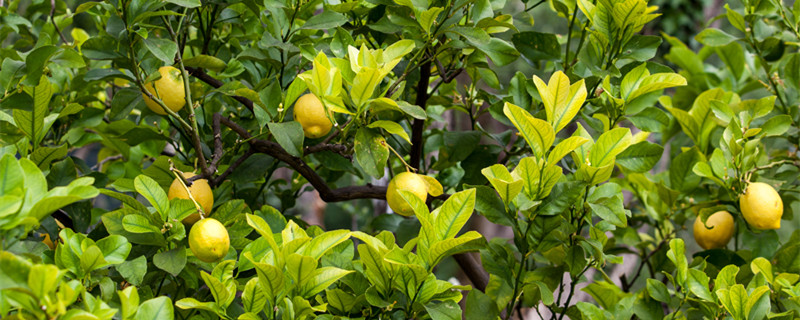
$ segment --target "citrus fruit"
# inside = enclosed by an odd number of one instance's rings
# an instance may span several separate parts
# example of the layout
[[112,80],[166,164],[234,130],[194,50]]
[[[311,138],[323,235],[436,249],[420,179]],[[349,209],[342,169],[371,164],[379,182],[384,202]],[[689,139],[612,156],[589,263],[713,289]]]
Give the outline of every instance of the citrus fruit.
[[740,196],[739,201],[742,214],[747,223],[753,227],[759,229],[779,229],[783,212],[783,203],[781,197],[773,187],[765,183],[755,182],[748,185],[743,195]]
[[424,202],[426,201],[428,192],[424,179],[417,174],[410,172],[404,172],[395,176],[390,182],[387,188],[386,197],[389,207],[396,213],[406,216],[413,216],[414,212],[412,208],[401,195],[398,191],[408,191],[415,195]]
[[[158,71],[162,77],[154,82],[155,86],[151,83],[145,84],[146,90],[156,97],[162,100],[167,107],[172,111],[177,112],[183,108],[186,102],[184,83],[179,69],[169,66],[160,67]],[[163,115],[167,114],[161,106],[153,100],[143,94],[145,102],[149,109],[158,114]]]
[[190,231],[188,240],[191,251],[199,260],[210,263],[217,262],[227,255],[230,245],[230,241],[228,233],[224,225],[217,220],[212,218],[206,218],[199,221],[193,225]]
[[331,130],[333,125],[331,121],[333,114],[330,110],[326,116],[325,108],[320,99],[313,94],[309,93],[302,96],[297,100],[294,106],[294,119],[301,124],[306,138],[319,138],[328,134]]
[[[202,208],[206,216],[210,214],[212,210],[214,202],[213,194],[207,180],[203,179],[199,179],[192,182],[192,185],[188,188],[191,193],[192,197]],[[170,200],[174,198],[185,199],[190,199],[189,195],[179,179],[175,178],[168,191],[168,197]],[[189,224],[195,223],[200,217],[199,213],[193,213],[193,214],[183,219],[183,222]],[[185,172],[182,174],[185,180],[196,175],[190,172]]]
[[735,231],[734,220],[730,213],[726,211],[717,211],[708,217],[706,225],[712,228],[708,230],[699,217],[695,220],[693,228],[695,241],[705,250],[720,248],[724,248],[732,237]]

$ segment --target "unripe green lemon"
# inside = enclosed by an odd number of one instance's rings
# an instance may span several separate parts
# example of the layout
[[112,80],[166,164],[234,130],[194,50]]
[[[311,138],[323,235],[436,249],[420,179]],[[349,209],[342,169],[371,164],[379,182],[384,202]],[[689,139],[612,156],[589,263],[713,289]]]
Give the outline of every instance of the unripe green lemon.
[[693,228],[695,240],[704,250],[720,248],[724,248],[730,240],[735,231],[734,219],[728,211],[718,211],[709,216],[706,223],[711,229],[707,229],[699,217],[695,220]]
[[190,231],[188,240],[190,248],[193,253],[199,260],[210,263],[217,262],[227,255],[230,245],[230,241],[228,233],[224,225],[217,220],[212,218],[205,218],[194,224]]
[[328,134],[331,130],[333,125],[331,121],[334,112],[329,111],[327,116],[324,107],[320,99],[313,94],[309,93],[302,96],[295,102],[293,114],[296,121],[300,123],[303,129],[305,137],[310,138],[319,138]]
[[410,192],[418,197],[422,202],[426,202],[428,191],[424,179],[417,174],[410,172],[404,172],[395,176],[390,182],[387,188],[386,197],[389,207],[395,212],[401,215],[408,216],[413,216],[414,212],[411,206],[404,199],[399,192],[401,190]]
[[744,194],[740,196],[739,201],[742,214],[747,223],[755,228],[764,230],[771,229],[779,229],[783,212],[783,203],[781,197],[773,187],[765,183],[757,182],[755,183],[750,183],[747,187]]
[[[183,79],[179,70],[171,66],[160,67],[158,71],[162,77],[154,82],[155,88],[152,82],[145,84],[145,88],[153,95],[161,100],[172,111],[177,112],[183,108],[186,102],[186,97]],[[145,102],[149,109],[158,114],[163,115],[167,114],[161,106],[144,94],[143,95]]]
[[[210,215],[213,207],[214,201],[213,193],[206,179],[200,179],[193,181],[192,185],[188,188],[193,198],[202,208],[206,216]],[[178,198],[181,199],[190,199],[189,195],[179,179],[175,178],[168,191],[168,199]],[[183,223],[192,224],[200,219],[199,213],[193,213],[193,214],[183,219]],[[182,174],[185,180],[194,176],[196,174],[189,172]]]

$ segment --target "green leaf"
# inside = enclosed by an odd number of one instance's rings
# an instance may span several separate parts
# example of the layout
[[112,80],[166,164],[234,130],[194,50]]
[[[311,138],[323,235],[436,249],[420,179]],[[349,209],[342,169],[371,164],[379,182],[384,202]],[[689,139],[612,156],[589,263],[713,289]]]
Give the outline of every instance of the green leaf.
[[343,25],[350,20],[344,15],[333,11],[325,10],[318,14],[314,15],[309,19],[302,25],[301,29],[333,29]]
[[477,251],[483,248],[485,243],[483,236],[475,231],[469,231],[464,234],[456,238],[448,239],[436,242],[430,247],[429,252],[430,259],[429,263],[431,266],[435,266],[445,258],[456,254],[471,251]]
[[123,262],[115,267],[115,268],[126,281],[131,284],[135,286],[139,286],[142,282],[144,277],[147,272],[147,258],[143,255],[135,259]]
[[354,148],[356,159],[358,163],[364,170],[368,174],[376,178],[381,178],[384,174],[384,167],[389,157],[389,152],[388,145],[385,140],[380,134],[376,133],[374,129],[362,128],[357,131],[355,139]]
[[635,115],[627,117],[636,127],[644,131],[651,132],[662,132],[670,123],[670,117],[662,110],[655,107],[647,107]]
[[51,162],[62,159],[67,156],[68,146],[65,144],[59,147],[44,147],[36,149],[28,158],[36,164],[36,166],[43,170],[48,170]]
[[626,213],[622,201],[619,197],[608,197],[610,198],[605,198],[597,203],[588,203],[588,204],[592,210],[592,212],[604,220],[618,227],[623,228],[627,226],[627,222]]
[[562,71],[557,71],[551,77],[547,84],[535,75],[533,79],[544,104],[548,122],[550,123],[556,132],[558,132],[571,122],[580,109],[587,95],[585,85],[583,79],[571,85],[568,77]]
[[34,87],[40,86],[42,80],[48,81],[46,77],[42,75],[45,67],[53,56],[62,50],[52,45],[44,45],[33,50],[27,55],[26,60],[27,75],[21,83],[27,86]]
[[723,306],[735,320],[745,320],[747,315],[745,312],[747,301],[747,292],[742,284],[737,284],[728,289],[720,289],[716,291],[716,294]]
[[234,285],[234,292],[229,291],[228,287],[219,280],[219,279],[212,276],[205,271],[201,271],[200,274],[202,279],[208,288],[214,298],[214,301],[221,306],[224,306],[229,300],[231,298],[236,294]]
[[649,277],[646,281],[646,287],[650,297],[659,302],[669,303],[671,298],[666,286],[660,281]]
[[458,320],[462,319],[462,311],[459,305],[455,302],[451,300],[447,300],[442,302],[433,302],[425,305],[425,308],[432,320]]
[[213,56],[203,55],[198,55],[187,59],[183,60],[184,65],[188,67],[197,67],[210,70],[217,72],[222,72],[227,66],[226,62],[218,58]]
[[442,240],[455,237],[472,215],[475,204],[475,189],[469,189],[451,195],[438,210],[438,214],[433,215],[433,219],[437,234],[438,240]]
[[778,136],[782,135],[788,131],[792,123],[792,118],[788,115],[778,115],[768,119],[761,127],[761,134],[765,136]]
[[700,270],[694,269],[689,269],[689,275],[687,279],[687,286],[692,293],[696,296],[707,301],[715,301],[709,289],[709,278],[706,273]]
[[49,81],[46,77],[42,76],[42,80],[34,87],[29,87],[25,90],[33,99],[33,106],[32,111],[28,111],[17,109],[13,110],[13,116],[16,126],[30,139],[34,146],[38,146],[46,134],[45,119],[49,112],[49,104],[53,93],[53,89]]
[[249,280],[246,284],[242,292],[241,297],[243,307],[247,312],[258,313],[264,309],[268,302],[262,286],[261,286],[258,278],[254,277]]
[[161,296],[146,301],[140,305],[134,319],[137,320],[149,320],[153,319],[172,320],[174,319],[174,312],[171,299],[166,296]]
[[559,214],[561,213],[578,200],[578,198],[584,194],[586,183],[582,181],[563,181],[555,184],[549,196],[542,203],[538,212],[544,216],[549,216]]
[[683,285],[686,281],[688,274],[688,263],[686,259],[685,252],[685,248],[684,243],[682,239],[672,239],[669,243],[669,249],[667,253],[667,256],[673,263],[677,269],[676,279],[679,285]]
[[420,12],[419,12],[417,21],[425,32],[426,34],[430,34],[430,29],[432,25],[436,20],[437,16],[445,9],[441,7],[432,7]]
[[747,299],[747,302],[743,313],[748,316],[745,318],[749,320],[764,319],[771,309],[771,304],[770,295],[771,291],[769,286],[765,285],[756,288],[752,291]]
[[304,281],[301,281],[302,292],[301,296],[307,299],[321,292],[343,277],[356,271],[350,270],[346,270],[333,267],[323,267],[312,271]]
[[125,237],[118,235],[111,235],[107,237],[99,240],[95,243],[100,249],[106,261],[110,264],[118,264],[123,263],[128,256],[132,247],[131,245]]
[[302,127],[300,123],[295,121],[288,121],[290,122],[278,123],[268,123],[269,130],[274,136],[277,142],[290,154],[296,157],[303,157],[303,151],[304,135]]
[[674,73],[657,73],[655,74],[649,75],[642,79],[636,88],[625,100],[626,102],[630,102],[637,98],[645,95],[649,93],[668,88],[688,85],[686,79],[681,75]]
[[693,148],[684,152],[673,158],[669,169],[670,185],[673,189],[684,192],[692,191],[700,182],[700,177],[693,173],[693,167],[699,160],[701,156],[697,150]]
[[522,55],[532,63],[536,63],[542,60],[555,61],[559,60],[561,57],[561,46],[559,43],[555,34],[547,33],[543,33],[532,31],[526,31],[513,34],[511,40],[515,47]]
[[61,281],[63,274],[56,265],[39,264],[32,266],[28,275],[28,286],[35,297],[42,299],[51,292],[55,292],[57,284]]
[[165,271],[177,277],[185,267],[187,258],[186,255],[186,249],[181,246],[180,247],[170,250],[157,253],[153,257],[153,261],[154,265],[160,269]]
[[353,85],[350,91],[350,96],[354,104],[357,106],[358,110],[363,110],[367,103],[372,97],[376,89],[383,79],[383,76],[378,68],[366,67],[361,67],[357,73],[353,81]]
[[530,113],[519,107],[510,103],[506,102],[503,109],[504,114],[505,114],[523,137],[532,149],[535,156],[540,157],[544,157],[545,153],[553,144],[555,137],[555,133],[552,126],[546,121],[533,117]]
[[281,269],[269,264],[261,263],[256,263],[255,266],[257,273],[259,282],[268,301],[275,301],[276,297],[280,297],[284,286],[284,274]]
[[406,131],[397,123],[393,121],[383,120],[379,120],[373,122],[368,125],[368,128],[381,128],[392,134],[398,135],[405,140],[411,145],[411,141]]
[[761,273],[770,284],[773,284],[774,280],[774,277],[772,269],[772,264],[766,259],[762,257],[757,257],[750,262],[750,267],[754,275]]
[[652,143],[645,141],[633,145],[628,148],[617,156],[616,163],[621,167],[629,171],[636,172],[646,172],[653,168],[653,167],[661,158],[664,148],[657,144]]
[[561,160],[565,156],[590,140],[580,136],[572,136],[560,142],[554,148],[548,155],[547,162],[549,164],[554,164]]
[[220,318],[224,319],[228,319],[224,309],[221,308],[217,303],[213,302],[201,302],[193,298],[183,298],[175,303],[175,306],[181,309],[197,309],[209,311],[214,313]]
[[101,251],[96,245],[92,245],[80,252],[80,269],[84,275],[90,273],[90,272],[108,265],[104,259]]
[[495,165],[482,169],[481,172],[489,181],[500,196],[506,206],[522,191],[523,185],[523,181],[519,179],[515,179],[504,165],[500,164],[495,164]]
[[160,233],[159,228],[150,224],[150,220],[143,216],[138,214],[130,214],[125,216],[122,220],[122,226],[124,230],[133,233]]
[[143,40],[145,46],[154,56],[168,65],[172,65],[178,50],[178,47],[176,43],[172,41],[151,36]]
[[165,218],[169,216],[169,202],[167,195],[158,183],[151,178],[145,175],[139,175],[134,180],[134,186],[137,192],[141,194],[144,198],[148,200],[153,207]]
[[168,2],[184,7],[189,8],[193,8],[200,7],[201,5],[201,1],[199,0],[165,0]]
[[313,238],[308,244],[302,253],[315,259],[319,259],[331,249],[348,240],[351,234],[351,232],[347,230],[336,230],[332,231],[326,232]]
[[597,167],[602,167],[613,163],[617,156],[619,154],[629,147],[632,137],[629,128],[615,128],[602,134],[597,140],[593,146],[589,156],[590,165]]
[[723,46],[737,40],[737,38],[719,29],[715,28],[707,28],[702,31],[694,37],[697,41],[704,45],[714,47]]

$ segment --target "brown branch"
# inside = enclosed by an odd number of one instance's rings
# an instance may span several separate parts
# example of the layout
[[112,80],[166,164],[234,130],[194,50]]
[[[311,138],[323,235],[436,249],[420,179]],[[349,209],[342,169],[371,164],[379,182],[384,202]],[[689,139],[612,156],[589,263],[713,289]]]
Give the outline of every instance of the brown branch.
[[214,151],[212,155],[212,159],[209,168],[209,173],[212,174],[216,172],[218,164],[222,157],[223,153],[223,146],[221,140],[220,125],[220,121],[221,115],[218,113],[214,113],[212,120],[212,129],[214,141]]
[[[55,7],[56,7],[55,0],[50,0],[51,8],[49,14],[51,21],[53,24],[55,30],[65,45],[69,43],[61,32],[54,19],[54,15]],[[2,1],[0,1],[0,6],[2,6]]]
[[[410,160],[409,163],[413,168],[418,169],[420,168],[420,161],[422,156],[423,144],[422,142],[425,120],[415,119],[412,126],[412,132]],[[428,90],[431,68],[431,64],[430,60],[426,60],[420,67],[420,79],[417,85],[417,95],[414,103],[424,109],[426,108],[428,97]]]
[[[223,82],[210,76],[206,72],[199,68],[189,67],[185,67],[186,71],[191,75],[197,78],[211,86],[217,88],[223,86]],[[233,96],[233,98],[241,103],[246,107],[252,112],[254,107],[252,101],[244,97],[240,96]]]
[[255,153],[251,147],[247,152],[240,157],[232,164],[220,175],[212,180],[212,186],[218,186],[237,168],[246,160]]
[[319,192],[321,199],[327,202],[336,202],[357,199],[385,199],[386,187],[369,184],[362,186],[352,186],[332,189],[318,173],[312,168],[307,165],[301,158],[291,155],[276,142],[252,138],[248,131],[229,119],[221,116],[221,123],[230,128],[250,144],[254,151],[269,155],[287,164],[302,176]]
[[304,151],[304,155],[307,155],[315,153],[324,151],[328,151],[336,153],[349,160],[352,160],[352,155],[347,153],[348,151],[347,146],[339,144],[320,143],[316,145],[312,146],[305,147]]
[[469,279],[475,287],[483,292],[488,284],[489,278],[487,273],[471,253],[461,253],[453,256],[456,261]]

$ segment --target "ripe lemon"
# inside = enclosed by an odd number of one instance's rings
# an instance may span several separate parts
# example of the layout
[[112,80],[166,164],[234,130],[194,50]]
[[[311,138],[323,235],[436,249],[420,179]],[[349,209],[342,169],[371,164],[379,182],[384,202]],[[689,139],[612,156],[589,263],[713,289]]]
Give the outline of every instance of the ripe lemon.
[[748,224],[758,229],[779,229],[783,212],[783,203],[780,196],[773,187],[765,183],[756,182],[748,185],[743,195],[740,196],[739,201],[742,214]]
[[193,225],[190,231],[188,240],[190,248],[193,253],[199,260],[210,263],[217,262],[227,255],[230,245],[230,241],[228,233],[224,225],[217,220],[212,218],[205,218]]
[[[158,69],[161,75],[160,79],[155,81],[155,89],[152,82],[145,84],[146,90],[156,97],[162,100],[167,107],[172,111],[177,112],[183,108],[186,102],[184,83],[179,70],[171,66],[165,66]],[[163,115],[167,114],[161,106],[154,101],[143,94],[145,102],[149,109],[158,114]]]
[[735,232],[734,220],[730,213],[726,211],[718,211],[709,216],[706,223],[711,229],[706,228],[700,218],[696,219],[693,227],[695,240],[699,246],[706,250],[710,249],[723,248],[725,247]]
[[[214,199],[212,191],[206,179],[199,179],[192,182],[192,185],[188,188],[193,198],[202,208],[206,216],[210,215],[214,203]],[[178,198],[181,199],[190,199],[189,195],[179,179],[176,178],[171,185],[168,192],[168,199]],[[200,217],[199,213],[195,213],[183,219],[183,223],[192,224],[198,221]],[[185,172],[182,174],[185,179],[192,178],[196,174],[189,172]]]
[[387,188],[386,197],[389,207],[396,213],[406,216],[413,216],[414,212],[412,208],[399,193],[400,190],[411,192],[424,202],[426,201],[428,192],[425,181],[417,174],[410,172],[404,172],[395,176],[390,182]]
[[294,106],[294,119],[301,124],[306,138],[319,138],[328,134],[331,130],[333,125],[330,119],[334,116],[330,110],[326,116],[325,108],[320,99],[313,94],[309,93],[302,96],[297,100]]

